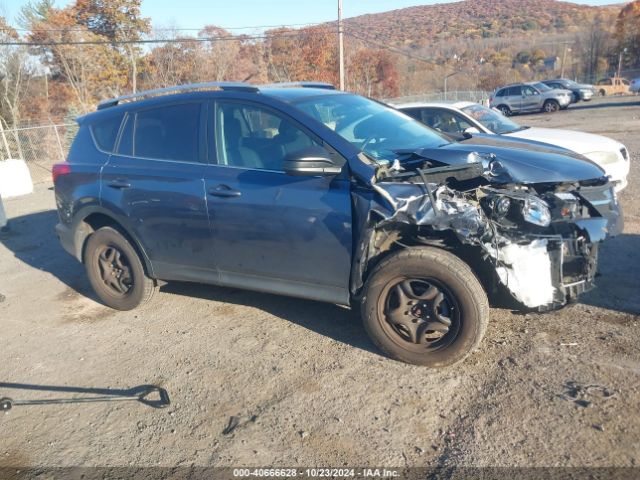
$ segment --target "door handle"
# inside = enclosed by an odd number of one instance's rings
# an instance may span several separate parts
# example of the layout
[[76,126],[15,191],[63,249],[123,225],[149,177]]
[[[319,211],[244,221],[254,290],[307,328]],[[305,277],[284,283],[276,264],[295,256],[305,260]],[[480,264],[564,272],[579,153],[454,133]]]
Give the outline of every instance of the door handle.
[[131,184],[128,182],[124,180],[120,179],[116,179],[107,183],[108,186],[112,188],[119,189],[123,189],[130,188]]
[[218,186],[209,190],[208,193],[213,196],[223,197],[227,198],[236,197],[240,197],[242,193],[240,191],[232,189],[226,185],[218,185]]

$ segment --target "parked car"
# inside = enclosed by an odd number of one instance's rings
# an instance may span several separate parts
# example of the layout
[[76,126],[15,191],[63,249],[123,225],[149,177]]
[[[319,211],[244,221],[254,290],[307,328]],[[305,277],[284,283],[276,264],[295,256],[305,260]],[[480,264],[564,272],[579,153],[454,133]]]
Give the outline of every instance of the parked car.
[[568,90],[564,90],[553,89],[540,82],[532,82],[510,85],[497,89],[490,99],[490,106],[499,109],[505,116],[509,116],[514,113],[537,112],[539,111],[548,113],[555,112],[561,109],[565,109],[571,104],[572,92]]
[[636,78],[631,80],[630,83],[630,87],[629,85],[630,92],[637,94],[640,93],[640,76]]
[[590,101],[595,94],[595,89],[593,85],[579,84],[574,81],[567,79],[553,79],[551,80],[544,80],[540,83],[543,83],[549,87],[555,89],[559,89],[570,90],[572,93],[572,103],[576,103],[580,101]]
[[622,95],[630,93],[630,85],[629,81],[623,78],[619,77],[612,77],[608,78],[602,79],[596,83],[595,87],[599,96]]
[[496,134],[515,139],[536,141],[560,147],[582,155],[600,166],[611,179],[618,193],[627,186],[627,178],[630,168],[630,154],[623,144],[603,136],[576,131],[522,126],[494,110],[473,102],[458,102],[456,103],[412,103],[395,105],[398,109],[424,123],[428,126],[443,133],[454,136],[457,140],[464,140],[467,134]]
[[150,298],[159,280],[203,282],[360,307],[365,328],[374,343],[393,358],[438,368],[461,360],[479,344],[489,321],[488,294],[504,288],[523,308],[544,311],[560,307],[594,286],[598,243],[621,229],[620,210],[611,184],[597,165],[550,150],[513,148],[501,139],[460,145],[393,108],[319,83],[261,87],[235,83],[211,83],[144,92],[103,102],[96,111],[78,119],[79,128],[66,162],[54,165],[53,176],[59,220],[56,230],[64,248],[85,265],[88,278],[99,299],[112,308],[129,311]]

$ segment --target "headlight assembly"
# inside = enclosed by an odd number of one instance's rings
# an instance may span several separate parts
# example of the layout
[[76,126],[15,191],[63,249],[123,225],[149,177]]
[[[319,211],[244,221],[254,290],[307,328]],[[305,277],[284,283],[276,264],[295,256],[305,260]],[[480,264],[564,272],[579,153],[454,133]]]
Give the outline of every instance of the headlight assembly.
[[546,203],[542,200],[536,197],[527,197],[524,201],[522,209],[523,219],[529,223],[540,226],[545,227],[549,226],[551,222],[551,213]]
[[619,157],[617,152],[612,152],[602,151],[600,152],[593,152],[584,154],[587,158],[600,165],[604,165],[613,164],[619,161]]

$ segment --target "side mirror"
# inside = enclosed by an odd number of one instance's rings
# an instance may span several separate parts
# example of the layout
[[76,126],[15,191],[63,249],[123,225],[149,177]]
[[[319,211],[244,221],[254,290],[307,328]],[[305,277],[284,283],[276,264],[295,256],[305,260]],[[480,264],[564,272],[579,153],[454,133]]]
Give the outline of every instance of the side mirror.
[[335,164],[325,149],[318,146],[313,146],[289,153],[284,157],[283,168],[288,175],[297,176],[326,176],[337,175],[342,172],[342,167]]

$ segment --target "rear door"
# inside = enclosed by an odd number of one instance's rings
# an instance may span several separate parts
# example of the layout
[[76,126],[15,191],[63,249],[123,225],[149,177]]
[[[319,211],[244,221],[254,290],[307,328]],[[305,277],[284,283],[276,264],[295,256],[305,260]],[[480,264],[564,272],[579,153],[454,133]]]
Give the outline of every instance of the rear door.
[[206,160],[206,102],[186,101],[155,106],[128,113],[120,137],[115,153],[103,169],[101,202],[109,211],[118,212],[121,222],[138,241],[150,259],[156,276],[165,279],[215,281],[215,266],[213,266],[207,208],[204,190],[203,177]]
[[348,302],[352,239],[350,185],[347,176],[327,177],[296,177],[285,174],[282,168],[284,155],[314,145],[323,145],[322,141],[290,117],[263,105],[249,102],[220,101],[214,106],[212,143],[217,162],[206,167],[205,182],[217,266],[222,284],[340,303]]
[[505,101],[512,111],[516,112],[522,110],[522,92],[521,86],[513,86],[509,87],[505,93],[506,95]]

